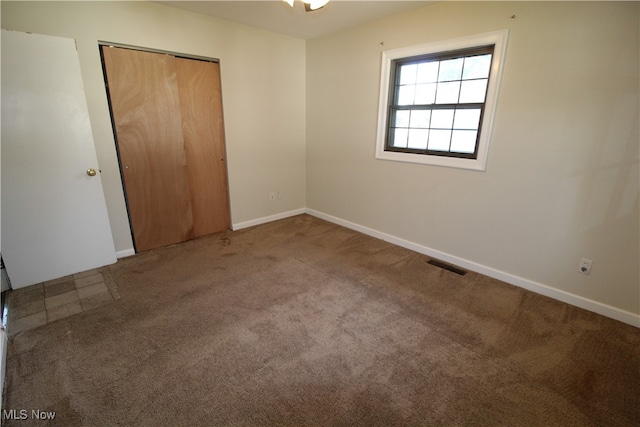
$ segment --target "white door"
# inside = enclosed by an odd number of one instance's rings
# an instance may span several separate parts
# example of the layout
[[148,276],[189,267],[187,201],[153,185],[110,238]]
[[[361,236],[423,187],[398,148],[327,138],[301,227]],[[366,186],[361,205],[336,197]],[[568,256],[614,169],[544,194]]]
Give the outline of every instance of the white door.
[[[1,48],[1,175],[1,222],[2,238],[0,250],[13,288],[19,288],[114,263],[116,258],[96,156],[75,42],[71,39],[2,30]],[[92,177],[86,172],[91,168],[98,172]]]

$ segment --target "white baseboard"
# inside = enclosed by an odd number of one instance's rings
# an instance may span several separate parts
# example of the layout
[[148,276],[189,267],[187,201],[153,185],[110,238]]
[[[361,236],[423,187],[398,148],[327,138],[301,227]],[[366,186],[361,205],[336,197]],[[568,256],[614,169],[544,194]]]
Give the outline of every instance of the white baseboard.
[[127,257],[135,255],[135,250],[132,248],[121,251],[117,251],[116,254],[116,258],[118,258],[118,259]]
[[246,228],[282,219],[306,213],[306,209],[303,208],[298,209],[264,217],[248,221],[237,223],[232,224],[232,230],[235,231]]
[[527,279],[486,266],[406,240],[317,211],[310,209],[306,209],[306,213],[319,218],[414,251],[464,268],[505,282],[560,301],[622,322],[640,328],[640,314],[636,314],[573,294]]
[[[303,208],[298,209],[264,217],[248,221],[237,223],[232,224],[231,229],[235,231],[245,228],[267,223],[281,219],[287,218],[293,216],[300,215],[306,213],[306,209]],[[135,250],[132,248],[116,252],[116,258],[122,258],[130,256],[135,255]]]

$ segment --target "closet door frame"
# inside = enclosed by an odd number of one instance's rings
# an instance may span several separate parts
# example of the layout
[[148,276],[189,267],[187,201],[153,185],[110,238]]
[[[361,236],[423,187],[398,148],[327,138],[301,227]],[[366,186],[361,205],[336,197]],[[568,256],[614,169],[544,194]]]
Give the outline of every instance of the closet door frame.
[[100,49],[103,47],[113,47],[134,50],[152,53],[164,54],[169,55],[180,58],[199,60],[203,61],[216,63],[220,63],[220,60],[218,58],[214,58],[190,54],[169,51],[151,48],[142,47],[138,46],[111,42],[98,40],[98,44]]
[[[123,166],[119,145],[115,119],[112,108],[112,103],[108,86],[108,82],[107,71],[103,56],[102,49],[111,47],[164,55],[169,55],[179,59],[186,59],[214,63],[219,65],[220,59],[196,55],[150,48],[99,40],[98,43],[101,59],[106,92],[116,151],[121,177],[121,182],[126,204],[130,230],[135,251],[139,252],[140,248],[137,247],[134,232],[126,186]],[[231,228],[230,196],[227,159],[226,152],[226,139],[224,129],[224,123],[222,95],[220,95],[220,118],[222,121],[222,135],[221,147],[223,155],[224,169],[223,173],[224,177],[224,185],[226,193],[225,205],[226,210],[227,228]],[[218,67],[218,75],[220,78],[220,70]],[[219,80],[220,90],[221,92],[221,80]]]

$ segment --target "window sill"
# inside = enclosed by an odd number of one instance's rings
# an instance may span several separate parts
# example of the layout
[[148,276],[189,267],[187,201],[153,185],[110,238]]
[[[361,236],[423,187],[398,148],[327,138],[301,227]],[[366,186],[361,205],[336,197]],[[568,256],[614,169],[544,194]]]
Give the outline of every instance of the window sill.
[[384,160],[437,166],[470,170],[479,171],[486,171],[486,159],[478,158],[479,159],[457,158],[444,156],[426,155],[378,150],[375,157],[379,160]]

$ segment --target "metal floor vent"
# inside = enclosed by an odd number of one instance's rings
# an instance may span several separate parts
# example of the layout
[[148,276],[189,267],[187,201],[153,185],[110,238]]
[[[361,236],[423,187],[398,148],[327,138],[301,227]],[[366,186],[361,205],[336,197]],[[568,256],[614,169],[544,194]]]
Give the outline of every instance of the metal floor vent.
[[467,271],[463,269],[443,262],[435,259],[430,259],[427,263],[434,266],[447,270],[461,276],[467,275]]

